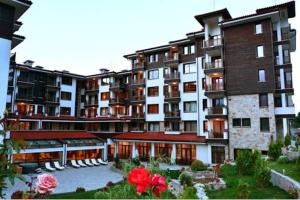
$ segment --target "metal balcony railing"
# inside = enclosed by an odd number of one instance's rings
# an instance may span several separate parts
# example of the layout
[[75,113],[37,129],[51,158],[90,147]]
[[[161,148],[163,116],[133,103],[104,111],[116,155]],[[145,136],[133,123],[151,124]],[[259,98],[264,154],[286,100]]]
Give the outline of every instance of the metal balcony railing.
[[222,38],[218,38],[214,39],[204,40],[203,47],[206,48],[211,47],[218,46],[222,45]]
[[164,58],[164,62],[180,61],[179,60],[179,53],[174,53],[168,56],[165,56]]
[[206,66],[203,68],[208,69],[212,69],[223,68],[223,60],[221,59],[219,60],[217,60],[213,62],[206,62],[204,66]]
[[165,98],[179,98],[180,96],[180,95],[179,91],[172,91],[174,92],[167,93],[165,94]]
[[209,92],[213,92],[224,91],[224,85],[222,84],[214,84],[212,85],[206,85],[205,90],[205,91]]
[[172,72],[174,73],[165,74],[164,77],[166,80],[173,79],[179,79],[180,77],[180,73],[178,72]]
[[211,107],[207,108],[208,110],[208,115],[225,115],[225,107],[223,106],[220,106],[216,107]]
[[180,116],[180,111],[175,111],[173,112],[165,112],[165,117],[168,118],[179,118]]

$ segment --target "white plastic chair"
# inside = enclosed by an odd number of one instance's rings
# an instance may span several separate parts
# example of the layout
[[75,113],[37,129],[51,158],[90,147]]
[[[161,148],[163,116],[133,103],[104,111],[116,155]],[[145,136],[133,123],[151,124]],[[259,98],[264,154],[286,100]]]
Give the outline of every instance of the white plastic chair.
[[97,160],[93,158],[92,160],[91,158],[91,163],[97,166],[102,165],[96,161]]
[[95,165],[91,163],[89,159],[85,159],[85,164],[91,167]]
[[71,165],[76,168],[80,168],[81,166],[77,164],[75,160],[71,160]]
[[101,158],[98,158],[97,160],[100,164],[105,165],[109,164],[108,163],[107,160],[105,163]]
[[79,160],[77,161],[80,166],[83,167],[87,167],[87,165],[82,162],[84,161],[81,160]]
[[59,170],[63,170],[66,168],[62,166],[61,166],[58,161],[55,161],[54,163],[54,167]]
[[45,166],[46,170],[51,171],[52,171],[52,172],[56,170],[55,168],[51,167],[50,162],[45,162]]

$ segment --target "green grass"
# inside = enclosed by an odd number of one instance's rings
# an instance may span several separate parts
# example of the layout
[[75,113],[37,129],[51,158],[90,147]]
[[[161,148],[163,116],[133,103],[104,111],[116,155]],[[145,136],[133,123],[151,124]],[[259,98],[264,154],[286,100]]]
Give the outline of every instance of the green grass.
[[94,194],[99,190],[91,190],[93,191],[81,192],[77,192],[79,193],[73,192],[69,193],[55,194],[51,195],[46,198],[51,199],[94,199]]
[[249,184],[250,188],[250,194],[249,198],[252,199],[286,199],[290,198],[290,197],[287,192],[286,192],[279,188],[270,184],[269,186],[265,188],[261,188],[257,186],[254,176],[239,176],[237,172],[236,167],[234,166],[224,165],[221,170],[221,175],[225,181],[227,187],[228,188],[217,191],[207,191],[207,194],[209,198],[214,199],[236,199],[237,197],[237,188],[239,181],[243,181]]
[[269,162],[269,165],[271,169],[273,169],[278,172],[283,174],[283,168],[285,171],[285,175],[288,176],[297,181],[300,182],[300,171],[297,167],[295,163],[296,162],[290,162],[285,164],[281,164],[277,162]]

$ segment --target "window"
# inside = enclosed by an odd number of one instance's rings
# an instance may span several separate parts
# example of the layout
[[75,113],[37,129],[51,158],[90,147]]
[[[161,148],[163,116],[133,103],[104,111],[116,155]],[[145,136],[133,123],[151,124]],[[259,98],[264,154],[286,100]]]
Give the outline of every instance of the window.
[[71,112],[71,108],[69,107],[60,107],[60,115],[69,116],[70,116]]
[[186,46],[184,48],[184,53],[185,55],[189,54],[189,48],[190,47]]
[[294,106],[292,98],[292,94],[290,94],[286,93],[286,106],[289,107],[293,107]]
[[192,113],[197,112],[197,105],[196,101],[192,101],[194,102],[184,102],[184,112],[187,113]]
[[191,49],[190,53],[193,54],[195,53],[195,45],[191,45],[191,47],[190,51]]
[[204,121],[203,122],[203,131],[206,132],[208,131],[208,121],[206,120]]
[[159,132],[160,131],[159,122],[149,122],[148,125],[148,131],[157,132]]
[[190,63],[188,64],[184,64],[183,69],[184,67],[184,74],[196,73],[196,64],[194,63]]
[[157,70],[150,70],[152,71],[148,71],[148,78],[149,80],[158,79],[159,77],[159,71]]
[[233,123],[232,121],[233,127],[241,127],[241,119],[239,118],[233,118]]
[[156,87],[149,87],[148,90],[148,96],[151,96],[149,97],[154,96],[158,96],[159,94],[159,87],[158,86]]
[[266,81],[265,78],[265,70],[258,70],[258,81],[261,82],[265,82]]
[[205,90],[206,86],[206,78],[202,78],[202,89]]
[[259,106],[262,107],[268,107],[268,95],[266,94],[259,94]]
[[264,57],[264,46],[260,45],[261,46],[257,46],[257,57],[259,58]]
[[157,104],[149,104],[148,107],[148,114],[158,114],[159,112],[159,105]]
[[211,153],[212,163],[216,163],[215,164],[219,163],[223,163],[225,159],[225,147],[219,146],[212,146],[211,149]]
[[69,92],[63,92],[62,90],[61,95],[61,100],[64,100],[71,101],[71,94],[73,93]]
[[184,124],[184,131],[187,132],[196,132],[197,130],[197,121],[185,121]]
[[149,63],[158,62],[158,54],[153,54],[149,56],[148,59]]
[[207,107],[207,99],[203,99],[203,109],[204,111]]
[[100,108],[100,114],[101,116],[105,116],[109,114],[109,108],[107,107],[104,107]]
[[72,83],[72,78],[71,77],[67,77],[63,76],[62,79],[62,84],[65,85],[70,85],[71,87]]
[[270,131],[269,122],[269,118],[260,118],[260,131],[263,132],[269,132]]
[[101,100],[104,101],[109,100],[109,92],[105,92],[101,93]]
[[86,100],[86,96],[85,95],[81,95],[81,103],[84,103]]
[[258,23],[260,24],[256,24],[255,28],[256,30],[256,34],[261,34],[262,32],[262,24]]
[[281,94],[275,94],[274,97],[274,101],[275,107],[282,107],[282,103]]
[[184,85],[184,92],[196,92],[196,81],[192,81],[194,82],[185,82]]
[[195,53],[195,45],[187,45],[189,46],[184,46],[183,50],[184,48],[184,53],[183,51],[184,55],[193,54]]
[[251,122],[250,118],[243,118],[242,121],[242,126],[245,127],[251,127]]
[[109,123],[100,123],[100,130],[103,131],[107,131],[108,133],[109,129]]
[[109,83],[109,77],[104,77],[106,78],[101,78],[101,85],[108,85]]

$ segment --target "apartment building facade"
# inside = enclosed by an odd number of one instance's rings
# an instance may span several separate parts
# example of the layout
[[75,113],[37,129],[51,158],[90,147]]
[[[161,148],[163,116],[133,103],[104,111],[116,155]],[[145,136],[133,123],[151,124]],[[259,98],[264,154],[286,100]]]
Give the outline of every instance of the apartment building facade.
[[[266,153],[270,140],[283,138],[289,131],[290,120],[295,116],[295,109],[292,101],[293,89],[290,53],[295,51],[296,32],[289,23],[287,19],[295,17],[295,1],[260,9],[253,14],[233,19],[226,8],[194,17],[204,29],[186,34],[186,38],[170,42],[166,45],[137,51],[124,57],[132,62],[131,69],[118,72],[112,72],[106,69],[101,69],[99,74],[88,76],[77,75],[66,71],[50,71],[34,65],[31,60],[19,65],[11,58],[8,89],[7,108],[11,114],[11,119],[18,119],[21,125],[20,130],[13,133],[11,137],[37,142],[39,146],[46,141],[60,141],[59,151],[53,149],[49,142],[37,151],[32,148],[16,156],[16,163],[28,160],[60,159],[65,164],[69,159],[102,156],[107,160],[117,156],[124,159],[138,157],[142,160],[163,155],[180,164],[189,164],[192,160],[199,159],[206,163],[220,163],[227,159],[234,159],[238,150],[245,149],[256,149]],[[80,142],[80,137],[86,138],[84,144]]]

